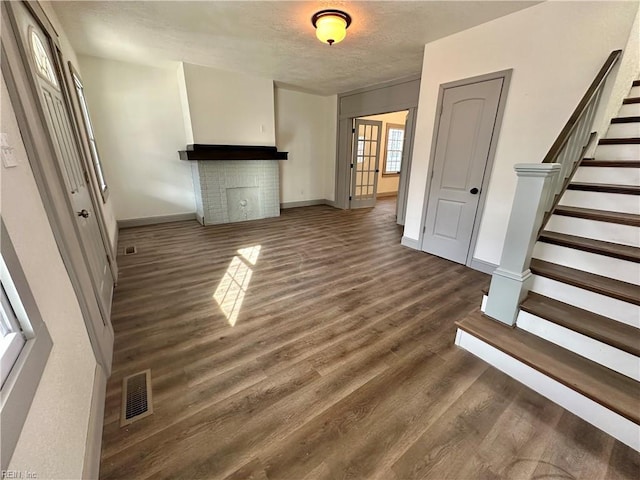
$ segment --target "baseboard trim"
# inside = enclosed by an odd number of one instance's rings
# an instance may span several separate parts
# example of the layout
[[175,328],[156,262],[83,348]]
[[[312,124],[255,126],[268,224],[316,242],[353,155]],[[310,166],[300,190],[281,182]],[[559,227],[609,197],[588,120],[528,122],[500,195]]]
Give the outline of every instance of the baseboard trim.
[[376,194],[376,198],[386,198],[397,197],[398,193],[399,192],[379,192],[377,193]]
[[419,240],[410,238],[405,236],[403,236],[401,240],[401,245],[416,250],[420,250]]
[[489,274],[493,274],[494,270],[499,266],[476,258],[472,258],[469,267],[475,270],[481,271],[481,272]]
[[306,200],[280,203],[280,208],[283,209],[302,207],[319,205],[323,205],[327,204],[327,200],[323,199],[316,199],[314,200]]
[[292,202],[288,202],[280,203],[280,208],[283,209],[302,207],[320,205],[325,205],[330,206],[336,208],[336,202],[331,200],[325,199],[315,199],[313,200],[307,200]]
[[106,392],[107,378],[104,371],[100,365],[96,365],[89,418],[87,432],[87,438],[85,448],[82,479],[99,479],[99,473],[101,454],[101,446]]
[[117,220],[118,229],[125,228],[129,228],[141,226],[175,222],[189,220],[197,220],[196,213],[193,212],[189,213],[155,216],[121,220]]
[[629,420],[606,408],[600,404],[588,398],[501,351],[465,331],[458,329],[456,335],[455,344],[478,357],[523,384],[617,439],[635,450],[640,452],[640,427]]

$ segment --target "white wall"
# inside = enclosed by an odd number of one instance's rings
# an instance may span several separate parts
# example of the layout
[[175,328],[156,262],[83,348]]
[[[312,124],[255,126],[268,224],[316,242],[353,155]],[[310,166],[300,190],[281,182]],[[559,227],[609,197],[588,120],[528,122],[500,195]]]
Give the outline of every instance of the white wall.
[[256,145],[275,146],[274,103],[274,88],[272,80],[190,64],[184,63],[179,73],[184,75],[184,87],[186,91],[193,135],[193,143],[207,144]]
[[178,77],[178,87],[182,112],[186,144],[195,144],[191,118],[191,116],[187,91],[184,67],[185,64],[181,62],[178,67],[177,73]]
[[541,161],[611,50],[625,47],[638,6],[637,2],[546,2],[425,45],[410,187],[404,236],[418,240],[421,221],[439,84],[483,74],[513,68],[513,75],[482,220],[474,257],[495,264],[499,263],[516,182],[513,165],[517,163],[537,163]]
[[387,124],[405,125],[408,112],[407,110],[384,114],[361,117],[364,119],[382,121],[382,127],[379,171],[377,190],[377,194],[392,193],[398,193],[400,175],[384,175],[384,164],[386,152],[387,140]]
[[97,140],[109,185],[117,219],[122,220],[195,212],[195,201],[190,166],[188,162],[179,160],[178,151],[185,149],[186,139],[176,69],[161,69],[86,56],[79,57],[88,104],[91,111]]
[[278,150],[289,152],[288,160],[280,162],[281,190],[281,203],[296,202],[310,200],[334,200],[336,140],[337,96],[321,96],[278,88],[275,93],[276,142]]
[[610,78],[615,81],[609,81],[603,92],[604,98],[610,98],[608,103],[603,102],[602,107],[599,111],[596,120],[600,122],[598,131],[603,136],[610,123],[610,119],[616,116],[621,106],[623,99],[627,97],[633,81],[640,78],[640,8],[636,13],[627,44],[624,48],[623,55],[619,62],[613,69]]
[[1,121],[0,130],[8,135],[9,145],[14,148],[18,166],[11,168],[0,168],[1,200],[1,214],[40,312],[53,341],[53,347],[8,469],[35,472],[39,478],[56,478],[65,479],[80,478],[82,474],[96,361],[89,340],[86,328],[74,291],[59,253],[25,150],[3,77],[0,98]]

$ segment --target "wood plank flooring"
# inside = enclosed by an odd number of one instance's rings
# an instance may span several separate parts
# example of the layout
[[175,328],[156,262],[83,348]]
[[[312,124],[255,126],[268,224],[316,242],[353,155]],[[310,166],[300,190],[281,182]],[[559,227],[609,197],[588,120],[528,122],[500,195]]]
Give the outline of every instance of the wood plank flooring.
[[[400,246],[401,229],[394,222],[395,199],[381,200],[374,209],[346,211],[320,206],[284,210],[279,218],[230,225],[203,227],[194,221],[126,229],[120,232],[120,250],[135,244],[138,254],[119,257],[120,279],[115,292],[112,319],[115,331],[114,365],[107,389],[101,470],[101,479],[249,479],[264,480],[359,479],[400,480],[411,479],[540,478],[637,479],[640,472],[639,454],[453,345],[456,321],[477,310],[489,277],[454,263]],[[122,377],[148,367],[152,373],[154,414],[126,427],[119,428]]]

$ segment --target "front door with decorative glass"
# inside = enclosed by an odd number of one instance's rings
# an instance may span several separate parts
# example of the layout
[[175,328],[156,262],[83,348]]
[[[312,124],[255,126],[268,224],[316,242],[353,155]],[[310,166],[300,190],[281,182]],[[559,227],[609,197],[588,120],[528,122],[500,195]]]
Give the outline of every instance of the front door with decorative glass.
[[[81,159],[77,133],[73,126],[65,97],[64,86],[60,68],[55,60],[53,43],[47,33],[23,3],[15,2],[11,9],[15,16],[18,39],[25,58],[26,67],[36,88],[48,134],[54,149],[58,172],[66,191],[68,199],[68,206],[75,220],[76,234],[79,238],[83,257],[89,271],[93,289],[102,317],[102,325],[96,325],[96,332],[104,331],[102,342],[112,342],[110,323],[111,298],[113,290],[113,279],[90,193],[89,177]],[[111,351],[111,346],[105,345],[105,351]]]

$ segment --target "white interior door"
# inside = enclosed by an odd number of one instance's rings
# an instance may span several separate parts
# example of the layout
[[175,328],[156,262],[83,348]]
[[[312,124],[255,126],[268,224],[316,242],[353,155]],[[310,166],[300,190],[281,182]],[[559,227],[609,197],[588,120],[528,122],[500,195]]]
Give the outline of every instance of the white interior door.
[[500,97],[504,79],[500,78],[447,89],[443,95],[441,115],[439,120],[431,182],[429,191],[422,250],[459,263],[465,263],[470,249],[474,224],[497,116]]
[[108,325],[110,321],[111,298],[113,290],[113,279],[89,191],[88,176],[81,161],[78,145],[65,102],[62,80],[57,69],[49,38],[46,33],[23,4],[18,4],[15,9],[20,35],[20,39],[28,60],[29,70],[35,81],[46,118],[47,128],[56,153],[56,158],[70,201],[77,224],[85,261],[89,268],[94,290],[102,316],[103,324]]
[[375,207],[379,166],[382,121],[355,119],[354,126],[353,147],[351,169],[351,183],[350,208]]

